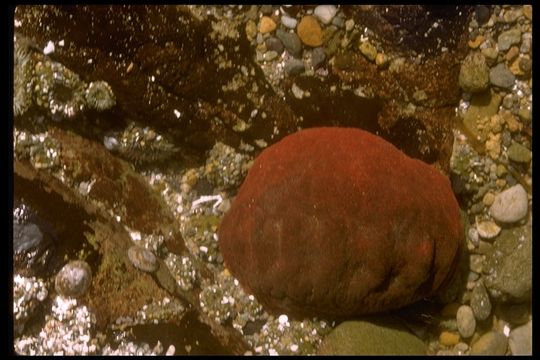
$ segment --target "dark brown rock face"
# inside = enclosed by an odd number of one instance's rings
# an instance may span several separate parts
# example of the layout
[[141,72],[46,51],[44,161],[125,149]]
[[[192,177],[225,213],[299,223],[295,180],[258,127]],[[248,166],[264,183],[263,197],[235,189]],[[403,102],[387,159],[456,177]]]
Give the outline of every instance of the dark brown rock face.
[[339,318],[396,309],[435,293],[453,272],[463,237],[459,208],[451,189],[449,180],[431,166],[407,156],[385,140],[362,130],[351,128],[312,128],[290,135],[263,151],[255,161],[230,210],[224,217],[219,230],[219,243],[226,265],[247,291],[253,293],[269,311],[297,316],[318,316]]

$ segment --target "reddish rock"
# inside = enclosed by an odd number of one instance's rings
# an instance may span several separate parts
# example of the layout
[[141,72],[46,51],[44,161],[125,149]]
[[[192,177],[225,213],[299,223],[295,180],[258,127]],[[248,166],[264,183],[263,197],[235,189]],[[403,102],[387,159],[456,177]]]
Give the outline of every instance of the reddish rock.
[[463,236],[458,204],[452,192],[449,180],[431,166],[407,156],[385,140],[362,130],[351,128],[312,128],[290,135],[263,151],[255,161],[230,210],[225,215],[219,228],[219,242],[226,266],[248,292],[253,293],[269,311],[300,317],[311,316],[339,318],[396,309],[435,293],[454,271]]

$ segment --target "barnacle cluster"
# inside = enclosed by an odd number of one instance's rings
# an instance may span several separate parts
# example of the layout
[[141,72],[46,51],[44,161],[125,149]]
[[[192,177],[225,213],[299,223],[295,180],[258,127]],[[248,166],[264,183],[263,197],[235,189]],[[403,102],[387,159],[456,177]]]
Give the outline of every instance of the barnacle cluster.
[[27,111],[32,104],[32,87],[33,67],[34,67],[30,49],[29,48],[26,41],[15,35],[14,40],[13,87],[13,111],[15,116],[21,115]]
[[236,152],[235,149],[218,141],[210,151],[204,170],[204,174],[209,182],[218,188],[223,189],[233,188],[239,186],[245,177],[252,162],[250,157],[241,153]]
[[208,263],[215,264],[219,264],[223,262],[219,249],[216,231],[219,223],[219,218],[214,215],[197,214],[197,215],[190,218],[186,225],[186,228],[183,234],[186,245],[191,254],[199,258]]
[[169,270],[174,277],[178,285],[182,290],[187,291],[192,290],[197,281],[199,275],[194,265],[191,260],[189,256],[180,256],[173,253],[168,253],[164,261]]
[[116,99],[111,87],[107,82],[103,81],[96,81],[90,83],[86,89],[85,93],[85,97],[88,107],[100,111],[104,111],[109,109],[116,105]]
[[54,61],[36,50],[37,46],[32,44],[31,40],[17,34],[14,38],[13,97],[13,109],[15,117],[22,115],[34,104],[43,109],[56,120],[70,119],[75,117],[87,107],[99,111],[105,111],[116,105],[116,98],[109,84],[104,81],[95,81],[87,85],[77,74],[62,64]]
[[58,156],[61,150],[61,146],[47,134],[48,132],[33,134],[25,131],[21,131],[16,128],[14,130],[14,154],[16,158],[28,159],[36,169],[52,168],[60,165]]
[[84,95],[86,84],[80,80],[78,75],[61,64],[53,61],[44,60],[38,61],[34,68],[35,77],[34,94],[36,105],[49,111],[54,118],[73,118],[78,112],[83,110],[86,102]]
[[23,332],[26,321],[32,316],[40,303],[45,300],[48,294],[47,288],[43,280],[34,277],[26,278],[16,274],[13,279],[13,304],[14,326],[15,332],[19,334]]
[[239,285],[238,280],[233,277],[226,269],[218,274],[216,283],[204,283],[201,291],[199,295],[200,304],[203,311],[216,321],[223,324],[228,321],[232,321],[233,327],[242,332],[244,327],[250,322],[263,321],[267,316],[262,307],[253,296],[248,296]]
[[105,146],[108,150],[116,152],[121,156],[137,164],[145,164],[163,160],[168,158],[177,152],[173,144],[148,126],[142,127],[132,121],[121,133],[105,136],[103,141]]

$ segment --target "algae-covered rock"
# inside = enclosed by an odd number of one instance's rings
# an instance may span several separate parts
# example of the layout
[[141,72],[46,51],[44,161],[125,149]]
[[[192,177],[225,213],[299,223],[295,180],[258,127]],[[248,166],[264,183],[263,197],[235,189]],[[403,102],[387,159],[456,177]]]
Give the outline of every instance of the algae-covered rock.
[[418,338],[412,334],[400,323],[396,320],[390,317],[378,317],[363,320],[349,321],[343,322],[332,331],[323,341],[319,349],[318,353],[324,355],[424,355],[426,352],[426,348],[423,342]]

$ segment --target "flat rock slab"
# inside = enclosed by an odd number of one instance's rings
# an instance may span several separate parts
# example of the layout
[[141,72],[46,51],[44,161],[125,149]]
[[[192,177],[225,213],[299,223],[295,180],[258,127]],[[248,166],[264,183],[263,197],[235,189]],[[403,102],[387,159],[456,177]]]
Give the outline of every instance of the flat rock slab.
[[461,244],[464,236],[457,202],[452,192],[449,180],[433,167],[407,156],[385,140],[362,130],[353,128],[315,128],[300,131],[267,148],[255,161],[230,210],[223,218],[219,231],[220,246],[226,265],[247,291],[254,294],[260,302],[273,312],[299,316],[343,317],[373,313],[399,308],[435,293],[455,269]]

